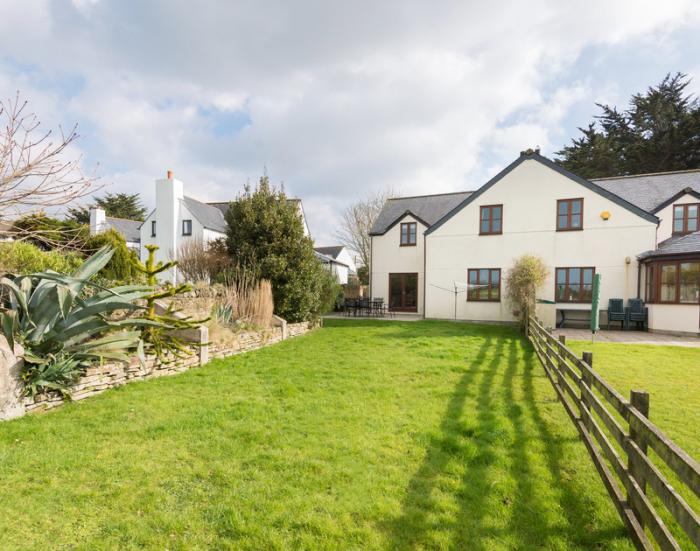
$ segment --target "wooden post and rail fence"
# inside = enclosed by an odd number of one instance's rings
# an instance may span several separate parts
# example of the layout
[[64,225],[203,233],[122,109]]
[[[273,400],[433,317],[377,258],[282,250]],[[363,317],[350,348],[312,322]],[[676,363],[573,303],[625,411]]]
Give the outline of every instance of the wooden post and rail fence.
[[[700,518],[688,501],[693,501],[697,510],[700,496],[700,465],[649,420],[649,397],[646,392],[632,391],[629,402],[594,371],[592,354],[585,351],[580,359],[568,346],[564,335],[557,338],[534,317],[529,317],[526,332],[545,371],[567,413],[576,427],[608,492],[629,532],[636,547],[641,550],[660,548],[666,550],[687,548],[689,541],[700,549]],[[673,480],[680,492],[668,480]]]

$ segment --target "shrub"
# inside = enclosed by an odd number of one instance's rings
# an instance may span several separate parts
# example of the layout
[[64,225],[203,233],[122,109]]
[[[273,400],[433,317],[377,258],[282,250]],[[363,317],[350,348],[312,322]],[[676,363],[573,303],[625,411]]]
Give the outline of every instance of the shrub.
[[217,240],[206,243],[200,239],[191,239],[182,243],[178,249],[178,270],[184,279],[194,283],[203,282],[208,283],[217,279],[217,275],[223,272],[230,264],[230,258],[226,252],[224,240]]
[[320,314],[331,312],[336,310],[340,310],[344,303],[344,293],[343,288],[338,282],[336,276],[324,269],[324,275],[322,278]]
[[137,253],[127,247],[125,237],[114,229],[110,229],[89,237],[81,246],[82,250],[87,254],[91,254],[107,245],[114,251],[111,259],[98,275],[101,280],[109,282],[115,282],[124,284],[142,282],[144,281],[144,277],[137,267],[138,258]]
[[262,177],[255,191],[246,185],[245,194],[232,203],[226,215],[228,227],[227,245],[230,256],[246,266],[253,267],[259,277],[271,281],[275,312],[288,321],[295,322],[312,319],[319,315],[322,307],[321,290],[323,285],[324,271],[314,252],[312,240],[304,234],[304,226],[296,204],[288,200],[283,190],[278,190],[270,186],[268,178]]
[[50,270],[61,273],[71,273],[82,264],[83,260],[79,254],[69,251],[45,251],[31,243],[23,241],[13,241],[11,242],[0,242],[0,271],[5,274],[22,275]]
[[544,284],[549,272],[545,262],[539,257],[531,255],[523,255],[515,260],[513,267],[508,270],[506,277],[506,297],[514,309],[514,313],[518,318],[522,327],[526,324],[529,315],[534,311],[536,303],[536,293]]

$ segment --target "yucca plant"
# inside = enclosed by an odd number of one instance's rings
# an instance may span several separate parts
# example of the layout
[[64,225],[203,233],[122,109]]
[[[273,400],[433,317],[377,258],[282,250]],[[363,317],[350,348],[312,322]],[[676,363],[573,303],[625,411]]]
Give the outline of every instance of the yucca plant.
[[232,325],[234,321],[233,312],[233,306],[230,304],[216,304],[212,310],[212,314],[214,318],[220,325],[224,326],[228,326]]
[[[127,361],[134,350],[142,355],[141,328],[151,326],[162,326],[162,322],[136,318],[110,320],[108,316],[117,311],[131,311],[143,308],[135,302],[152,294],[152,287],[141,285],[126,285],[107,289],[90,281],[111,259],[113,250],[105,246],[91,256],[71,275],[61,274],[51,271],[35,273],[11,279],[7,277],[0,279],[0,284],[6,292],[7,299],[0,317],[3,333],[12,348],[17,341],[25,348],[25,381],[35,378],[44,382],[32,385],[34,391],[41,388],[52,389],[47,383],[46,374],[70,371],[66,366],[71,363],[83,367],[95,360],[110,360]],[[94,287],[95,293],[88,298],[83,298],[82,292],[86,286]],[[66,379],[57,376],[56,381]]]

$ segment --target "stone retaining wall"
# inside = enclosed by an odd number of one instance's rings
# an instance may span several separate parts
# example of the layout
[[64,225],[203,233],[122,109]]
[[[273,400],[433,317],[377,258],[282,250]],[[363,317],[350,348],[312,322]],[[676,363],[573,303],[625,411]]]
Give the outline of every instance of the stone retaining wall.
[[[177,374],[207,362],[209,358],[221,358],[265,347],[288,338],[304,334],[315,327],[307,322],[292,324],[282,322],[268,330],[258,332],[248,331],[238,334],[236,342],[232,345],[226,346],[211,344],[194,348],[190,356],[180,359],[170,357],[168,361],[160,361],[154,357],[148,357],[142,365],[136,357],[129,363],[117,362],[91,366],[85,373],[71,388],[72,400],[81,400],[100,393],[108,389],[123,385],[133,381]],[[18,351],[11,353],[4,338],[0,335],[0,383],[0,421],[21,416],[27,413],[50,409],[61,405],[64,401],[61,395],[54,392],[38,395],[32,398],[22,398],[19,394],[19,375],[22,363],[21,357],[17,357]]]

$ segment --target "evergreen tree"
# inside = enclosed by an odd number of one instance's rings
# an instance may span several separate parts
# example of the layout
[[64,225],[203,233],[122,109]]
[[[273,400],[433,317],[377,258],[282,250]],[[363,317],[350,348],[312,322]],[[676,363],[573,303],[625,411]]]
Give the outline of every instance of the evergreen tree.
[[284,191],[270,186],[268,176],[263,176],[254,190],[246,186],[244,194],[231,204],[226,216],[228,227],[227,247],[229,253],[238,264],[254,271],[258,277],[270,280],[272,285],[275,313],[292,323],[314,318],[320,314],[323,307],[324,281],[324,270],[314,253],[312,239],[304,235],[303,222],[295,204],[288,201]]
[[583,136],[572,140],[572,144],[557,152],[559,163],[566,168],[587,178],[700,168],[700,100],[684,91],[691,81],[685,74],[678,73],[673,76],[667,75],[658,86],[649,88],[644,94],[633,94],[628,109],[622,112],[608,105],[596,104],[602,111],[587,128],[579,128]]
[[[141,201],[139,194],[115,193],[117,194],[108,193],[103,197],[94,197],[95,204],[104,209],[107,216],[139,221],[143,221],[147,212]],[[89,208],[84,207],[74,207],[68,209],[68,218],[82,224],[89,224]]]

